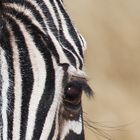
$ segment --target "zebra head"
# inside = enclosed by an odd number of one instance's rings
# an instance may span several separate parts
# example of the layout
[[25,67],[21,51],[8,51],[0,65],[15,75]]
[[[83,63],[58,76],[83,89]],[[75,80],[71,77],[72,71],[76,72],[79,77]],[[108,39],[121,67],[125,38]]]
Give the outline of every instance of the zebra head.
[[2,0],[0,6],[0,139],[3,140],[67,140],[84,140],[84,133],[83,118],[82,103],[81,99],[83,90],[88,96],[92,95],[92,92],[87,83],[86,76],[83,70],[83,66],[84,60],[83,53],[85,49],[85,42],[83,38],[74,27],[64,7],[62,0]]

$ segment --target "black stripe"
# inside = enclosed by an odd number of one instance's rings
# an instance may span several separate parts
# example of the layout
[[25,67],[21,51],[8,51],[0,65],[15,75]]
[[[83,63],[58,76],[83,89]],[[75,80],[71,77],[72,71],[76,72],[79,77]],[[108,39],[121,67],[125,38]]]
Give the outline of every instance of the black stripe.
[[29,103],[32,91],[33,83],[33,75],[31,63],[29,55],[25,41],[24,37],[17,23],[11,18],[5,15],[5,17],[8,21],[9,22],[13,32],[16,39],[17,46],[18,46],[20,62],[21,75],[22,79],[22,98],[21,115],[21,126],[20,130],[21,138],[20,138],[21,140],[25,139],[26,128],[27,126],[28,113]]
[[[1,136],[0,134],[0,139],[2,139],[2,129],[3,125],[2,116],[2,78],[1,67],[1,63],[2,63],[0,58],[0,132]],[[1,50],[2,48],[1,44],[2,45],[1,43],[3,39],[2,40],[3,36],[3,27],[5,23],[3,20],[0,20],[0,46]],[[0,4],[0,9],[1,9],[1,2]],[[0,10],[0,14],[1,14],[1,10]],[[1,56],[1,51],[0,54]],[[0,16],[0,18],[1,18],[1,17]]]
[[[24,1],[26,0],[20,1],[21,0],[9,1],[10,0],[3,2],[5,3],[10,3],[14,4],[13,3],[21,5],[19,6],[24,6],[31,11],[34,16],[34,17],[42,26],[45,31],[47,31],[46,24],[45,26],[44,20],[46,20],[46,22],[47,22],[49,26],[51,31],[52,31],[55,36],[59,36],[57,34],[57,29],[55,25],[52,17],[48,8],[45,4],[44,1],[40,0],[36,0],[37,3],[40,7],[43,13],[46,18],[46,19],[43,20],[43,18],[40,14],[39,12],[35,7],[30,1]],[[4,11],[6,11],[8,7],[4,9],[6,10]],[[24,14],[26,14],[25,12]],[[18,14],[18,11],[17,12]]]
[[61,24],[60,18],[56,7],[54,3],[54,0],[51,0],[50,2],[53,8],[55,14],[58,21],[59,28],[57,34],[58,35],[54,37],[56,37],[58,41],[60,41],[59,38],[60,36]]
[[53,42],[49,35],[46,35],[41,32],[37,29],[36,28],[33,24],[32,26],[34,26],[34,30],[35,30],[35,28],[38,33],[38,35],[39,33],[41,37],[44,44],[49,50],[53,55],[55,58],[57,63],[60,64],[60,57]]
[[83,58],[83,53],[81,44],[77,35],[77,32],[76,32],[72,23],[68,15],[60,2],[61,1],[57,1],[60,9],[61,11],[61,12],[65,18],[66,19],[66,23],[68,27],[69,34],[71,35],[73,39],[76,44],[77,48],[78,47],[81,57]]
[[8,65],[8,70],[9,78],[10,82],[9,80],[10,85],[8,89],[8,95],[7,93],[8,103],[8,108],[7,112],[8,116],[8,138],[11,139],[12,139],[13,124],[14,104],[14,75],[13,60],[13,54],[10,42],[10,38],[7,36],[6,35],[7,39],[7,46],[8,44],[7,49],[9,46],[9,48],[6,54],[6,57]]
[[11,45],[10,40],[10,35],[6,27],[6,23],[4,27],[3,25],[3,28],[2,37],[0,42],[1,46],[4,50],[5,51],[5,55],[7,63],[8,68],[9,84],[10,84],[8,88],[7,96],[8,104],[7,113],[8,119],[7,117],[8,121],[8,138],[11,139],[12,139],[12,134],[13,124],[13,120],[14,104],[14,75],[13,60],[13,54]]
[[56,125],[56,114],[55,116],[51,130],[49,135],[48,140],[52,140],[53,137],[55,133],[55,131],[59,131],[55,129],[58,129],[54,127],[58,127]]
[[32,140],[37,139],[39,139],[41,135],[42,130],[45,122],[46,117],[52,103],[54,97],[55,83],[54,78],[55,80],[55,72],[53,66],[52,59],[52,55],[49,50],[48,51],[46,44],[48,43],[44,44],[41,40],[41,36],[38,35],[40,34],[37,34],[36,30],[33,30],[29,32],[31,33],[36,44],[36,45],[43,55],[44,57],[47,69],[47,73],[50,73],[47,76],[45,86],[44,92],[41,98],[38,108],[36,116],[35,126],[33,135]]
[[[31,4],[33,3],[26,1],[24,1],[24,3],[23,5],[23,2],[21,4],[21,1],[17,0],[19,1],[16,1],[17,4],[21,6],[22,8],[23,6],[24,5],[25,8],[26,6],[26,9],[30,10],[30,11],[33,15],[35,19],[39,22],[44,30],[46,29],[46,26],[42,17],[39,12],[34,5]],[[13,2],[12,3],[12,4],[15,3],[15,1]],[[5,9],[7,9],[6,6]],[[26,14],[25,12],[24,14]],[[8,2],[9,4],[9,1]],[[12,7],[11,6],[11,8],[12,8]],[[14,7],[13,8],[14,10]]]
[[56,38],[58,35],[58,31],[53,19],[51,14],[47,6],[44,2],[43,0],[36,0],[40,7],[41,7],[42,11],[46,18],[47,23],[50,29]]
[[18,3],[22,4],[26,1],[24,0],[1,0],[3,4],[4,3]]
[[83,130],[82,133],[79,135],[70,130],[69,134],[65,137],[65,140],[85,140],[84,134]]
[[[34,132],[32,140],[37,139],[39,139],[41,135],[41,131],[42,132],[45,121],[47,115],[51,105],[53,101],[54,95],[54,91],[55,89],[54,84],[55,86],[54,79],[55,79],[54,74],[54,70],[51,62],[50,61],[49,59],[48,61],[49,65],[48,63],[47,73],[49,73],[49,76],[48,74],[45,86],[45,90],[40,101],[38,109],[36,116],[36,119]],[[48,54],[49,57],[51,57],[51,54]]]
[[31,2],[26,1],[25,3],[25,7],[29,9],[32,13],[33,14],[35,19],[41,24],[44,30],[46,30],[46,26],[44,22],[43,18],[40,14],[38,10],[37,11],[36,7],[33,7],[35,6],[30,3]]

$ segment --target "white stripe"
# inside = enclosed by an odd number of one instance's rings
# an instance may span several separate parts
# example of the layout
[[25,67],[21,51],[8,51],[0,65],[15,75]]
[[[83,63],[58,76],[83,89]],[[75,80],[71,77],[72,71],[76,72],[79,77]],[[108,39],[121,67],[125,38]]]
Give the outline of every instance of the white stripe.
[[7,115],[8,102],[7,95],[9,84],[9,80],[8,69],[8,65],[5,57],[5,53],[3,49],[1,48],[0,47],[1,65],[0,63],[1,67],[2,81],[2,94],[1,92],[2,96],[2,112],[3,128],[3,140],[7,140],[7,136],[8,132],[7,127],[8,124]]
[[54,98],[51,106],[48,112],[48,114],[45,121],[42,133],[40,139],[40,140],[44,140],[48,139],[48,137],[52,128],[54,119],[57,111],[58,111],[61,101],[62,91],[62,83],[64,71],[63,71],[62,67],[58,66],[57,68],[56,66],[55,59],[52,58],[54,63],[54,65],[53,66],[56,71],[55,72],[55,87]]
[[13,125],[13,139],[15,140],[19,140],[20,132],[20,128],[21,112],[21,104],[22,92],[22,88],[21,84],[22,84],[20,67],[19,56],[19,52],[17,46],[17,44],[15,42],[15,38],[13,34],[12,35],[12,30],[10,28],[10,27],[8,28],[10,33],[13,52],[13,60],[14,70],[15,74],[14,72],[15,81],[14,86],[15,84],[14,89],[14,95],[15,95],[14,99],[15,97],[14,102],[14,110]]

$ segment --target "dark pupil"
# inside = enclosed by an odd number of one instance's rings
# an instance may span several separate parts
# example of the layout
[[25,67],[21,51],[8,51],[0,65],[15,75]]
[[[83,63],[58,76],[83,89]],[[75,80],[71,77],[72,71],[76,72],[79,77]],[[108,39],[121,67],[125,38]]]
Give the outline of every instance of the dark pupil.
[[77,105],[78,104],[81,102],[81,97],[82,91],[80,87],[70,86],[66,88],[64,96],[64,100],[65,102],[69,102],[69,103]]
[[73,87],[68,87],[67,91],[66,92],[66,96],[65,94],[66,98],[73,99],[74,99],[80,96],[80,94],[81,90],[77,88]]

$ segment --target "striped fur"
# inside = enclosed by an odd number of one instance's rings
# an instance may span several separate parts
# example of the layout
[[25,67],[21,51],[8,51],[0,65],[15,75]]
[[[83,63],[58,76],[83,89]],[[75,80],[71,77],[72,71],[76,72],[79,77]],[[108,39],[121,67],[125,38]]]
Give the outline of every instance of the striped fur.
[[62,101],[62,97],[64,93],[64,88],[66,84],[72,76],[79,77],[85,77],[83,70],[82,72],[83,64],[83,51],[85,48],[85,42],[81,35],[76,30],[73,26],[69,17],[65,10],[62,0],[1,0],[0,5],[0,140],[64,140],[84,140],[84,134],[82,118],[82,110],[77,120],[73,120],[62,118],[60,107],[63,106]]

